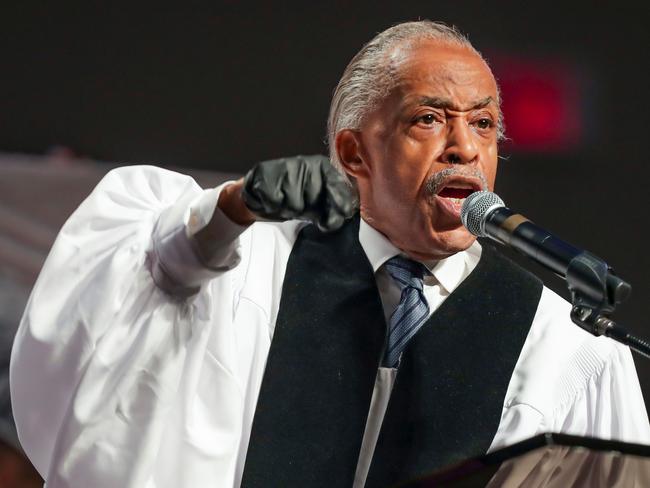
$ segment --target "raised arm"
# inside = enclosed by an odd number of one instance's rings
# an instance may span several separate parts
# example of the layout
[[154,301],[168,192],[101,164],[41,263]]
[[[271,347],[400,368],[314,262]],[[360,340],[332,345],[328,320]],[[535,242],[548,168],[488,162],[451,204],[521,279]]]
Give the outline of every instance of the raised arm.
[[[126,167],[111,171],[62,227],[32,293],[16,338],[11,361],[12,404],[20,439],[28,455],[50,487],[81,486],[139,488],[151,484],[152,477],[172,461],[190,467],[175,469],[178,476],[211,466],[228,479],[237,458],[245,406],[251,391],[248,375],[237,370],[244,355],[239,349],[255,349],[248,361],[263,369],[266,351],[260,346],[242,346],[236,322],[237,297],[247,278],[251,261],[256,264],[255,279],[273,277],[267,286],[278,297],[282,271],[295,237],[296,224],[248,226],[254,220],[285,220],[293,217],[310,218],[333,229],[353,207],[335,203],[331,182],[343,183],[324,174],[326,159],[300,157],[261,163],[241,181],[203,191],[191,178],[154,167]],[[212,429],[214,435],[203,453],[201,429]],[[251,213],[244,197],[263,206]],[[179,452],[190,453],[180,460]],[[249,321],[242,313],[239,321]]]

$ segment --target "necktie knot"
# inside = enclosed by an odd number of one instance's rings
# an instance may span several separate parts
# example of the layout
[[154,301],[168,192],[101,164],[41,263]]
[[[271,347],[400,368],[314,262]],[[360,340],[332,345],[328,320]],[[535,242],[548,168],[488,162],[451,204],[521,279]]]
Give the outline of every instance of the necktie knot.
[[424,265],[416,261],[400,256],[395,256],[387,261],[385,266],[391,277],[395,280],[402,291],[408,287],[414,288],[423,291],[423,277],[430,273]]

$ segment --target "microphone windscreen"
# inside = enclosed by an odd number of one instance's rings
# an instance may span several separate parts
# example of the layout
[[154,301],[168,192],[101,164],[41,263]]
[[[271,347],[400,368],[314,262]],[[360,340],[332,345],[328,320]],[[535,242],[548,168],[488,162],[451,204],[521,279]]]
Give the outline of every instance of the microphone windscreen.
[[473,193],[466,198],[462,206],[461,213],[461,219],[462,223],[467,229],[472,234],[479,237],[486,237],[484,230],[484,222],[490,212],[496,208],[505,207],[503,200],[499,196],[492,192],[486,191],[479,191]]

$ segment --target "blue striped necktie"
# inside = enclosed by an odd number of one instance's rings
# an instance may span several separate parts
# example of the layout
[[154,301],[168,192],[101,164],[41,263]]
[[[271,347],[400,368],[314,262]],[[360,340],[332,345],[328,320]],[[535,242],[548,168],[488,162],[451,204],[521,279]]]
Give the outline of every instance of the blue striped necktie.
[[386,269],[401,289],[401,299],[390,319],[388,344],[383,366],[388,367],[398,367],[400,356],[409,341],[424,323],[429,315],[429,307],[423,292],[423,276],[429,273],[425,266],[420,263],[401,256],[395,256],[385,263]]

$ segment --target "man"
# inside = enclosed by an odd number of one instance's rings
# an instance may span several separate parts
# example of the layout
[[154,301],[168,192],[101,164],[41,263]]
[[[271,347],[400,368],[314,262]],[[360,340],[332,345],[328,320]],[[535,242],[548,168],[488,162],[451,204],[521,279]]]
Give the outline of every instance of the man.
[[299,157],[261,163],[240,181],[202,192],[188,177],[149,167],[124,168],[110,173],[64,226],[35,287],[16,340],[12,361],[13,401],[21,442],[50,487],[342,486],[385,486],[547,430],[648,443],[650,430],[630,352],[605,338],[593,338],[569,322],[569,305],[486,245],[481,247],[459,222],[462,199],[473,191],[493,187],[497,164],[497,144],[502,126],[497,85],[485,61],[458,32],[441,24],[425,21],[397,25],[379,34],[353,58],[334,93],[329,123],[331,159],[357,194],[360,213],[354,216],[343,179],[323,157]]

